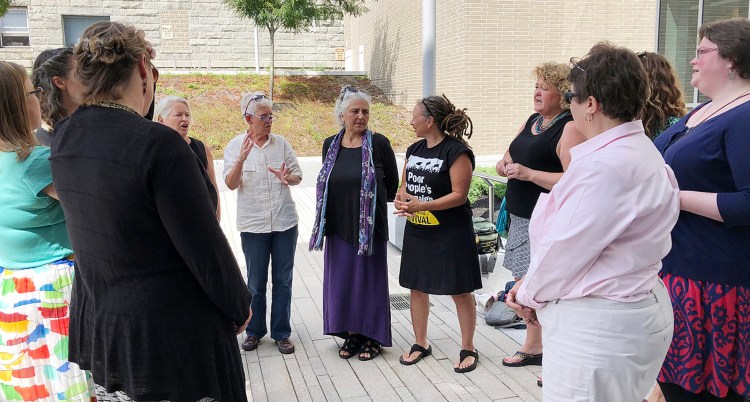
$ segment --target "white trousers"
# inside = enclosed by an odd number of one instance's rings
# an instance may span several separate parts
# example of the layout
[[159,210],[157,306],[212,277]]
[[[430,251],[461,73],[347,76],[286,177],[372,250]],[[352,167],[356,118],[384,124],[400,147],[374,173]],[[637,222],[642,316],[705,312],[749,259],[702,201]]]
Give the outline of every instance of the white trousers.
[[543,329],[543,402],[641,402],[653,385],[660,369],[672,339],[673,329],[673,312],[671,302],[663,282],[659,281],[645,300],[629,303],[593,297],[551,302],[536,312]]

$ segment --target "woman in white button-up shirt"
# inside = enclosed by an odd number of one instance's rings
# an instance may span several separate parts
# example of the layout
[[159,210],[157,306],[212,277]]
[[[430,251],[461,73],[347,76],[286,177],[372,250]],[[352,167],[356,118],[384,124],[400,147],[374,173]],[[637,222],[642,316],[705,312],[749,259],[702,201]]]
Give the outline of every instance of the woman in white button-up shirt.
[[299,184],[303,176],[295,154],[290,144],[284,137],[271,133],[273,117],[271,100],[261,93],[247,93],[243,97],[239,105],[249,129],[230,141],[224,152],[224,180],[231,191],[238,188],[237,227],[241,234],[242,246],[247,265],[248,287],[252,296],[251,305],[253,316],[246,330],[247,336],[242,345],[242,350],[249,351],[256,349],[260,341],[268,332],[266,324],[266,290],[268,278],[269,256],[271,263],[271,273],[273,286],[270,335],[275,341],[280,352],[285,354],[294,353],[294,346],[289,337],[291,332],[290,319],[291,293],[298,218],[289,186]]

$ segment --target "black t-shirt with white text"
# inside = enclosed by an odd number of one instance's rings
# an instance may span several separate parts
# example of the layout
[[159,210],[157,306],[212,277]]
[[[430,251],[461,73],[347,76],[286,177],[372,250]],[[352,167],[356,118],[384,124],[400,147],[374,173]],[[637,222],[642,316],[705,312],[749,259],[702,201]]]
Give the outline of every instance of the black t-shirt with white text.
[[[406,166],[406,192],[411,196],[415,196],[422,201],[429,201],[438,199],[452,193],[452,184],[449,172],[450,167],[459,156],[464,153],[471,159],[472,169],[476,166],[473,153],[467,145],[452,137],[446,136],[441,142],[430,149],[424,139],[411,145],[406,152],[407,161]],[[433,227],[445,227],[465,222],[472,214],[468,200],[462,205],[445,210],[427,211],[420,211],[408,219],[409,223],[424,230]]]

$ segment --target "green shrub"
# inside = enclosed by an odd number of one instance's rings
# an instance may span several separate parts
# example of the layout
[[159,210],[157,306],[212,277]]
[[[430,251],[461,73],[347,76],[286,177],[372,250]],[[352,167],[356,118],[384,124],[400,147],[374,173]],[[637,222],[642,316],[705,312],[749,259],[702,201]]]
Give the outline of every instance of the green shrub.
[[[472,177],[472,179],[468,195],[469,202],[473,205],[477,199],[489,193],[489,186],[483,179],[476,177]],[[497,200],[501,200],[504,196],[506,188],[506,184],[497,182],[494,185],[494,196]],[[486,174],[497,175],[495,168],[487,166],[480,166],[475,169],[475,172],[486,173]]]

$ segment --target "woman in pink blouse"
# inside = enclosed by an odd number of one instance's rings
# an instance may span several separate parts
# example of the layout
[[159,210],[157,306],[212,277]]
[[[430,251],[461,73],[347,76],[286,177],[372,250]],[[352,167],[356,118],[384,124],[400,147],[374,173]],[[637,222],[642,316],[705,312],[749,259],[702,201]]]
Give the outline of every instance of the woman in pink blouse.
[[640,401],[653,385],[672,337],[673,320],[669,296],[657,275],[663,258],[671,248],[670,232],[676,222],[679,210],[678,189],[673,174],[647,136],[640,120],[634,120],[644,105],[649,93],[646,71],[632,51],[603,42],[594,46],[582,60],[571,59],[570,90],[565,93],[577,128],[588,140],[572,148],[569,168],[548,195],[542,194],[530,220],[531,263],[527,276],[509,293],[509,302],[530,325],[543,325],[545,351],[543,361],[544,401],[592,401],[625,402]]

